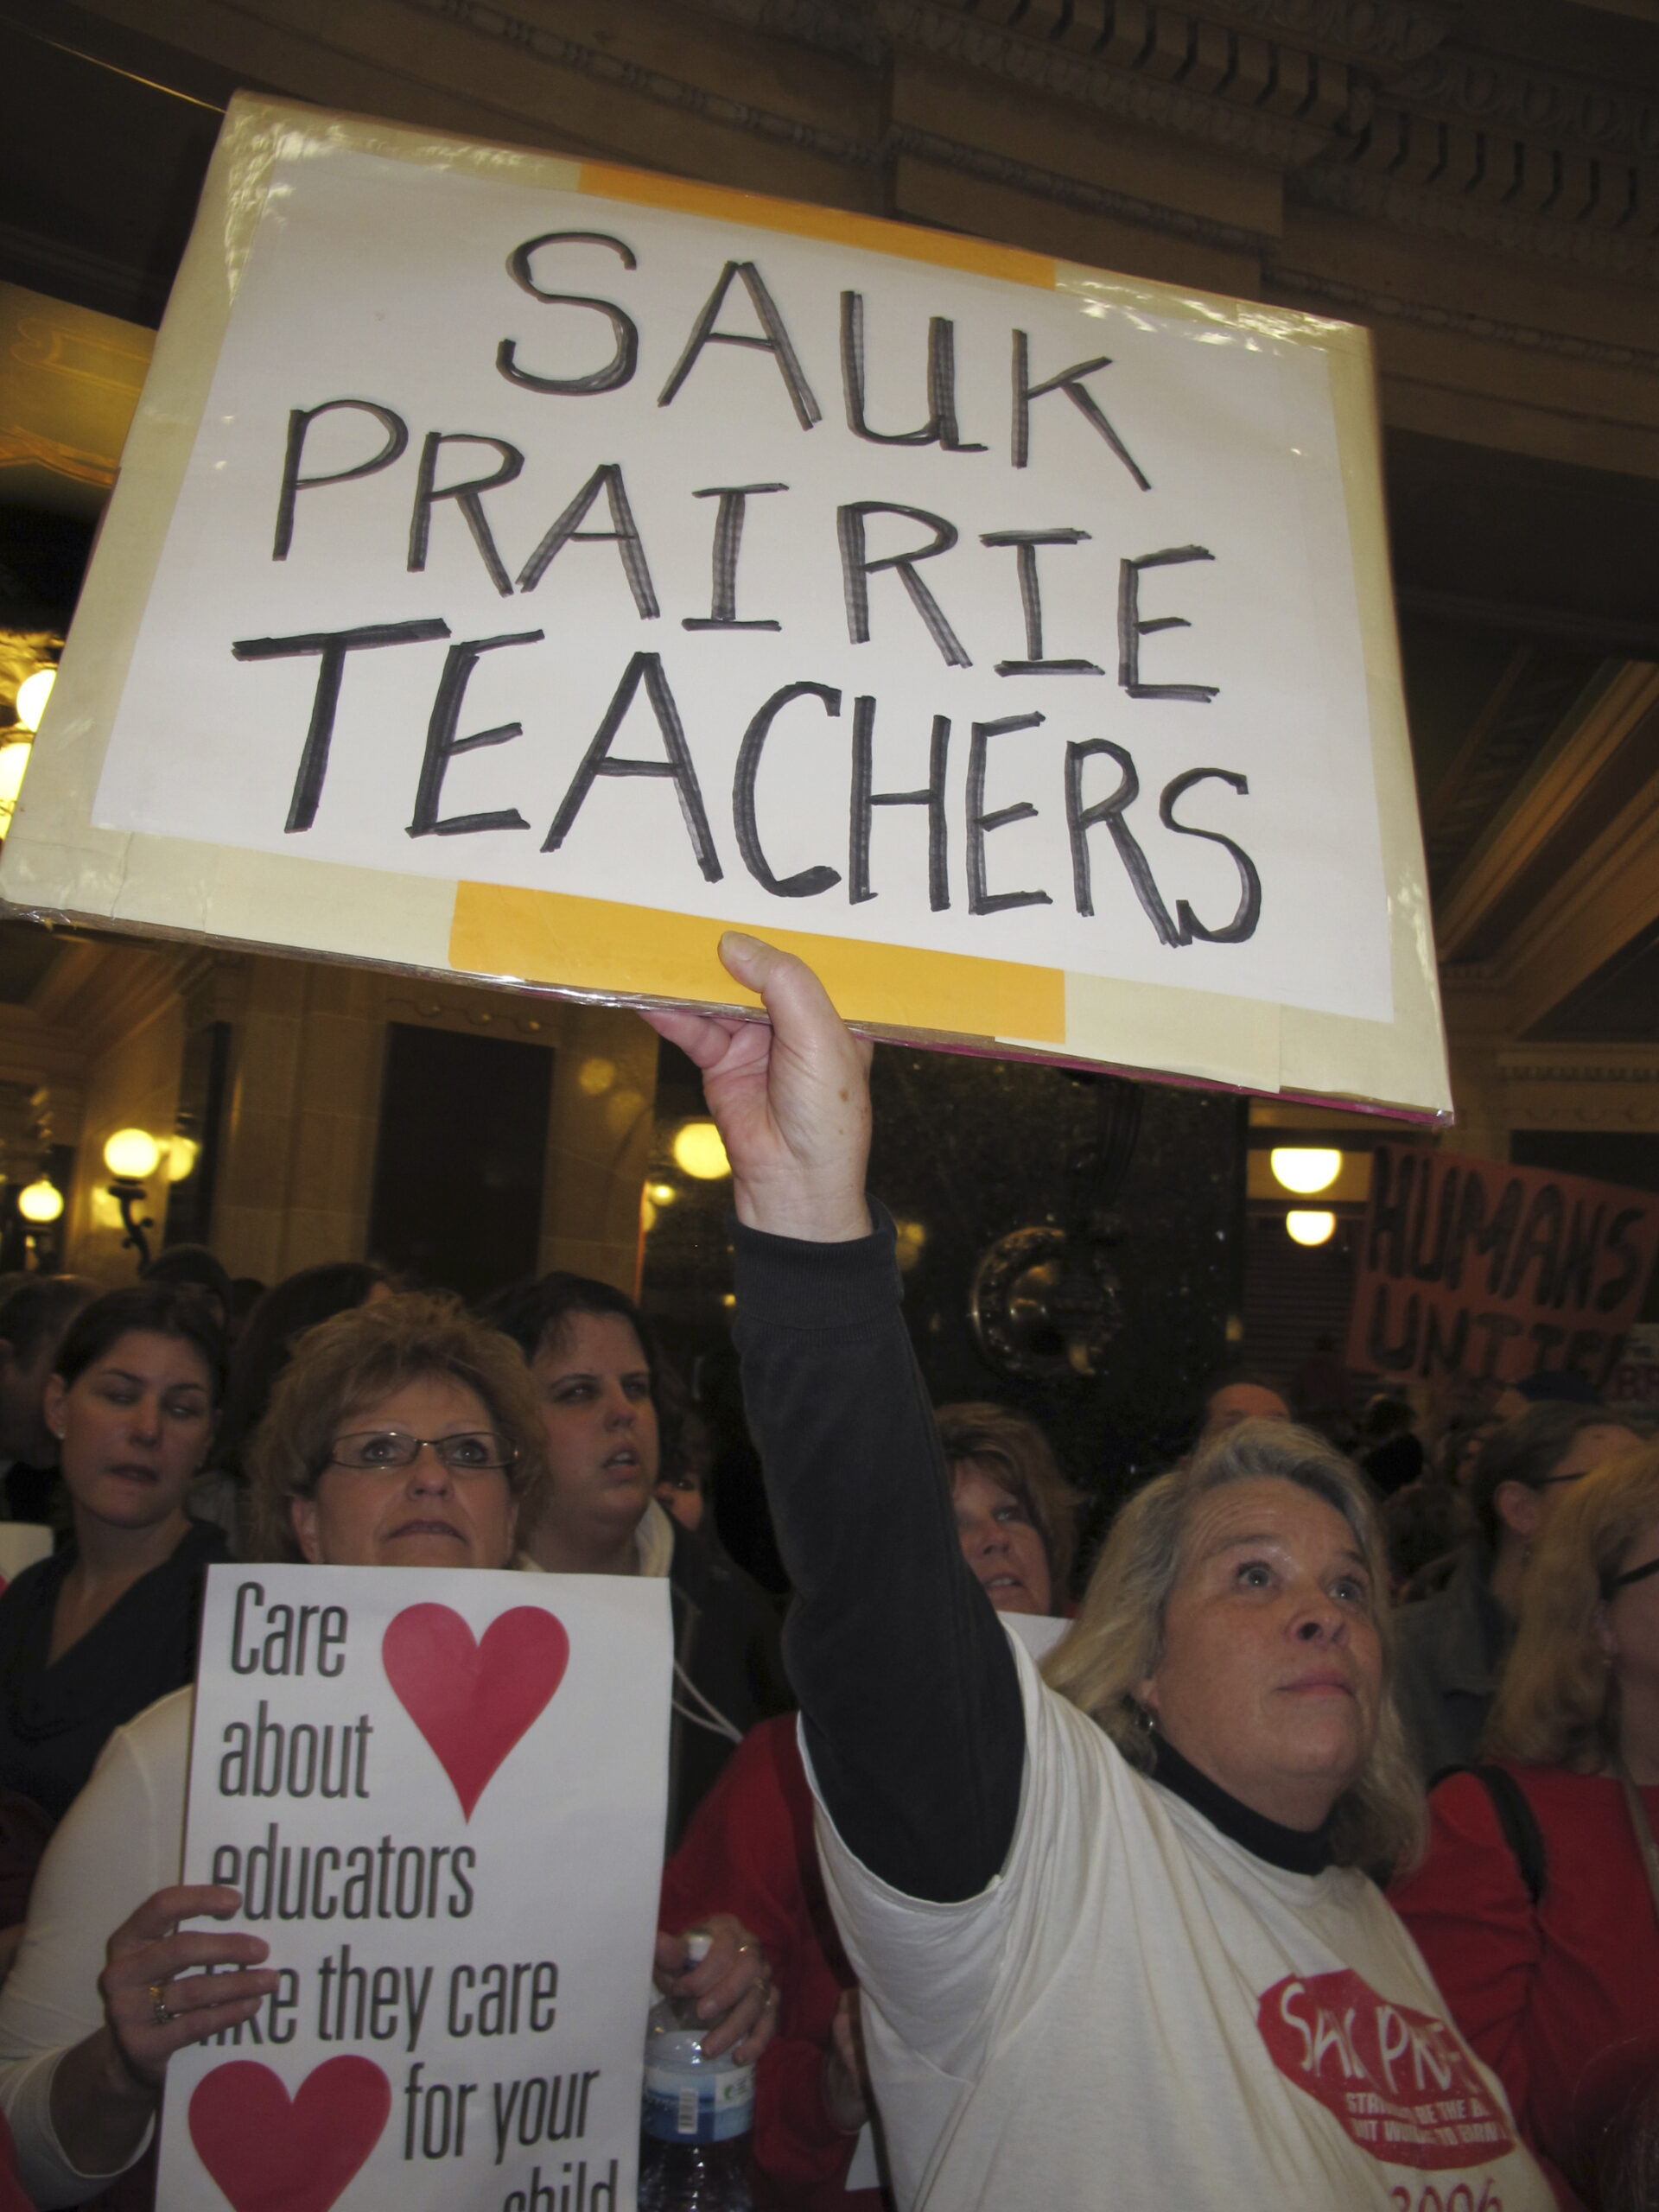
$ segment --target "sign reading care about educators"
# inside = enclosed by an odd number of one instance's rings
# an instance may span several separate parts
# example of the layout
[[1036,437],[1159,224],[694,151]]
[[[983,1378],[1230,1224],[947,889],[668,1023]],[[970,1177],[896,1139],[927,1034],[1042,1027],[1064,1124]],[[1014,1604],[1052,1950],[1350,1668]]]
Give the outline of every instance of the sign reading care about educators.
[[872,1025],[1439,1111],[1447,1094],[1388,592],[1368,341],[1348,326],[1096,273],[982,243],[621,171],[443,140],[241,99],[231,111],[0,887],[20,905],[573,989],[731,1001],[713,946],[725,923],[794,943],[816,959],[847,1016]]
[[168,2070],[157,2201],[170,2212],[321,2212],[360,2205],[418,2212],[629,2212],[634,2202],[643,2043],[662,1861],[671,1653],[667,1585],[618,1579],[260,1565],[210,1569],[195,1708],[183,1879],[238,1887],[243,1904],[232,1927],[265,1938],[280,1986],[249,2024],[175,2054]]

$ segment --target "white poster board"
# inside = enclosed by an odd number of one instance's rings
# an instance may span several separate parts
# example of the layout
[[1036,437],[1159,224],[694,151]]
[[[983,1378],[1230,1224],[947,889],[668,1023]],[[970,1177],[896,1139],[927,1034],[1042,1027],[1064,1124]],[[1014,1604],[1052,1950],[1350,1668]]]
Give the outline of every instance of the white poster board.
[[606,168],[504,152],[238,99],[231,111],[71,649],[0,875],[6,898],[56,912],[584,991],[731,1001],[713,944],[732,924],[808,950],[849,1017],[874,1027],[1440,1112],[1447,1090],[1387,585],[1368,341],[1347,325],[1076,269],[1007,249]]
[[397,2206],[399,2212],[524,2212],[532,2201],[582,2212],[630,2212],[634,2202],[643,2043],[663,1856],[671,1650],[667,1585],[623,1579],[263,1565],[210,1569],[195,1711],[183,1879],[241,1889],[237,1929],[265,1937],[282,1984],[250,2026],[176,2054],[168,2069],[157,2202],[175,2212]]

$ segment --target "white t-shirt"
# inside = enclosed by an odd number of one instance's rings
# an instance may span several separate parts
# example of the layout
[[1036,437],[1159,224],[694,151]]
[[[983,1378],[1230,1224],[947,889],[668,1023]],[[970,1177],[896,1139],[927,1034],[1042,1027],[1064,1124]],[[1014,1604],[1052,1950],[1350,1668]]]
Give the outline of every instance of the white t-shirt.
[[1417,1948],[1374,1885],[1353,1869],[1299,1876],[1262,1861],[1128,1764],[1097,1726],[1046,1687],[1014,1638],[1028,1744],[1020,1812],[1005,1868],[982,1894],[957,1904],[921,1902],[889,1889],[852,1857],[820,1804],[818,1835],[827,1891],[863,1996],[864,2035],[899,2204],[925,2212],[1554,2212],[1554,2192],[1516,2136],[1502,2090],[1458,2037]]
[[110,1936],[151,1894],[180,1880],[194,1689],[187,1687],[169,1694],[111,1735],[88,1781],[50,1840],[31,1893],[26,1935],[0,1995],[0,2104],[15,2139],[18,2176],[27,2193],[41,2209],[81,2203],[107,2187],[110,2177],[84,2175],[68,2161],[52,2126],[49,2107],[52,2078],[61,2055],[104,2024],[98,1983]]

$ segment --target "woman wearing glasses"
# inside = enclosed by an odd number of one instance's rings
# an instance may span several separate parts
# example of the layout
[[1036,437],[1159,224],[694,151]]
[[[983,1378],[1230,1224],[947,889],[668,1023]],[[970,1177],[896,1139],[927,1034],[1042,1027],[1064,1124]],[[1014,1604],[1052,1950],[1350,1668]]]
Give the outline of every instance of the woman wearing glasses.
[[1486,1737],[1495,1764],[1448,1777],[1431,1796],[1432,1840],[1427,1860],[1390,1891],[1471,2044],[1503,2079],[1519,2125],[1550,2171],[1563,2207],[1599,2202],[1598,2173],[1643,2093],[1659,2078],[1659,1446],[1627,1449],[1567,1489],[1537,1547],[1522,1592],[1519,1626]]
[[[0,1996],[0,2105],[16,2139],[20,2176],[41,2208],[77,2204],[99,2193],[144,2150],[171,2053],[250,2018],[276,1984],[262,1940],[179,1926],[235,1912],[235,1891],[175,1884],[181,1853],[193,1693],[186,1688],[162,1700],[118,1733],[55,1836],[40,1872],[20,1958]],[[504,1568],[512,1562],[519,1517],[532,1517],[545,1484],[545,1454],[535,1392],[514,1346],[444,1299],[406,1294],[349,1311],[308,1332],[276,1391],[251,1453],[253,1555],[338,1566]],[[765,1970],[734,1927],[720,1929],[707,1960],[677,1986],[717,2005],[725,2044],[760,2029],[745,2056],[756,2056],[768,2018]],[[677,1972],[684,1947],[659,1939],[658,1971]]]

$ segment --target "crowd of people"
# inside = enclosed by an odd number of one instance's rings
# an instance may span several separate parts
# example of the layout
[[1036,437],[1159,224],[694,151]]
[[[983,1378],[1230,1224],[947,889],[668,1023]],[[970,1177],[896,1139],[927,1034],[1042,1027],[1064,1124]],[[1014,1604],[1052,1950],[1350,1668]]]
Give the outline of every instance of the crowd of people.
[[130,1289],[35,1276],[0,1287],[0,1482],[7,1518],[53,1523],[57,1547],[0,1595],[0,2109],[16,2151],[0,2206],[152,2203],[155,2119],[171,2053],[251,2016],[276,1984],[264,1941],[226,1929],[237,1893],[178,1883],[204,1569],[228,1557],[658,1577],[670,1586],[675,1654],[658,1980],[696,2002],[710,2047],[759,2063],[752,2173],[757,2212],[1093,2204],[1637,2212],[1659,2194],[1659,1453],[1573,1382],[1542,1377],[1424,1436],[1415,1408],[1390,1395],[1361,1408],[1328,1345],[1291,1382],[1235,1370],[1194,1408],[1192,1450],[1123,1503],[1085,1579],[1077,1562],[1077,1500],[1036,1421],[994,1402],[931,1407],[904,1325],[891,1222],[867,1192],[868,1057],[799,961],[728,936],[727,964],[765,1000],[771,1026],[667,1012],[650,1018],[698,1064],[732,1164],[744,1402],[791,1593],[787,1616],[725,1553],[706,1508],[710,1433],[642,1312],[613,1287],[565,1273],[499,1292],[475,1312],[359,1262],[309,1268],[251,1299],[205,1251],[169,1250]]

